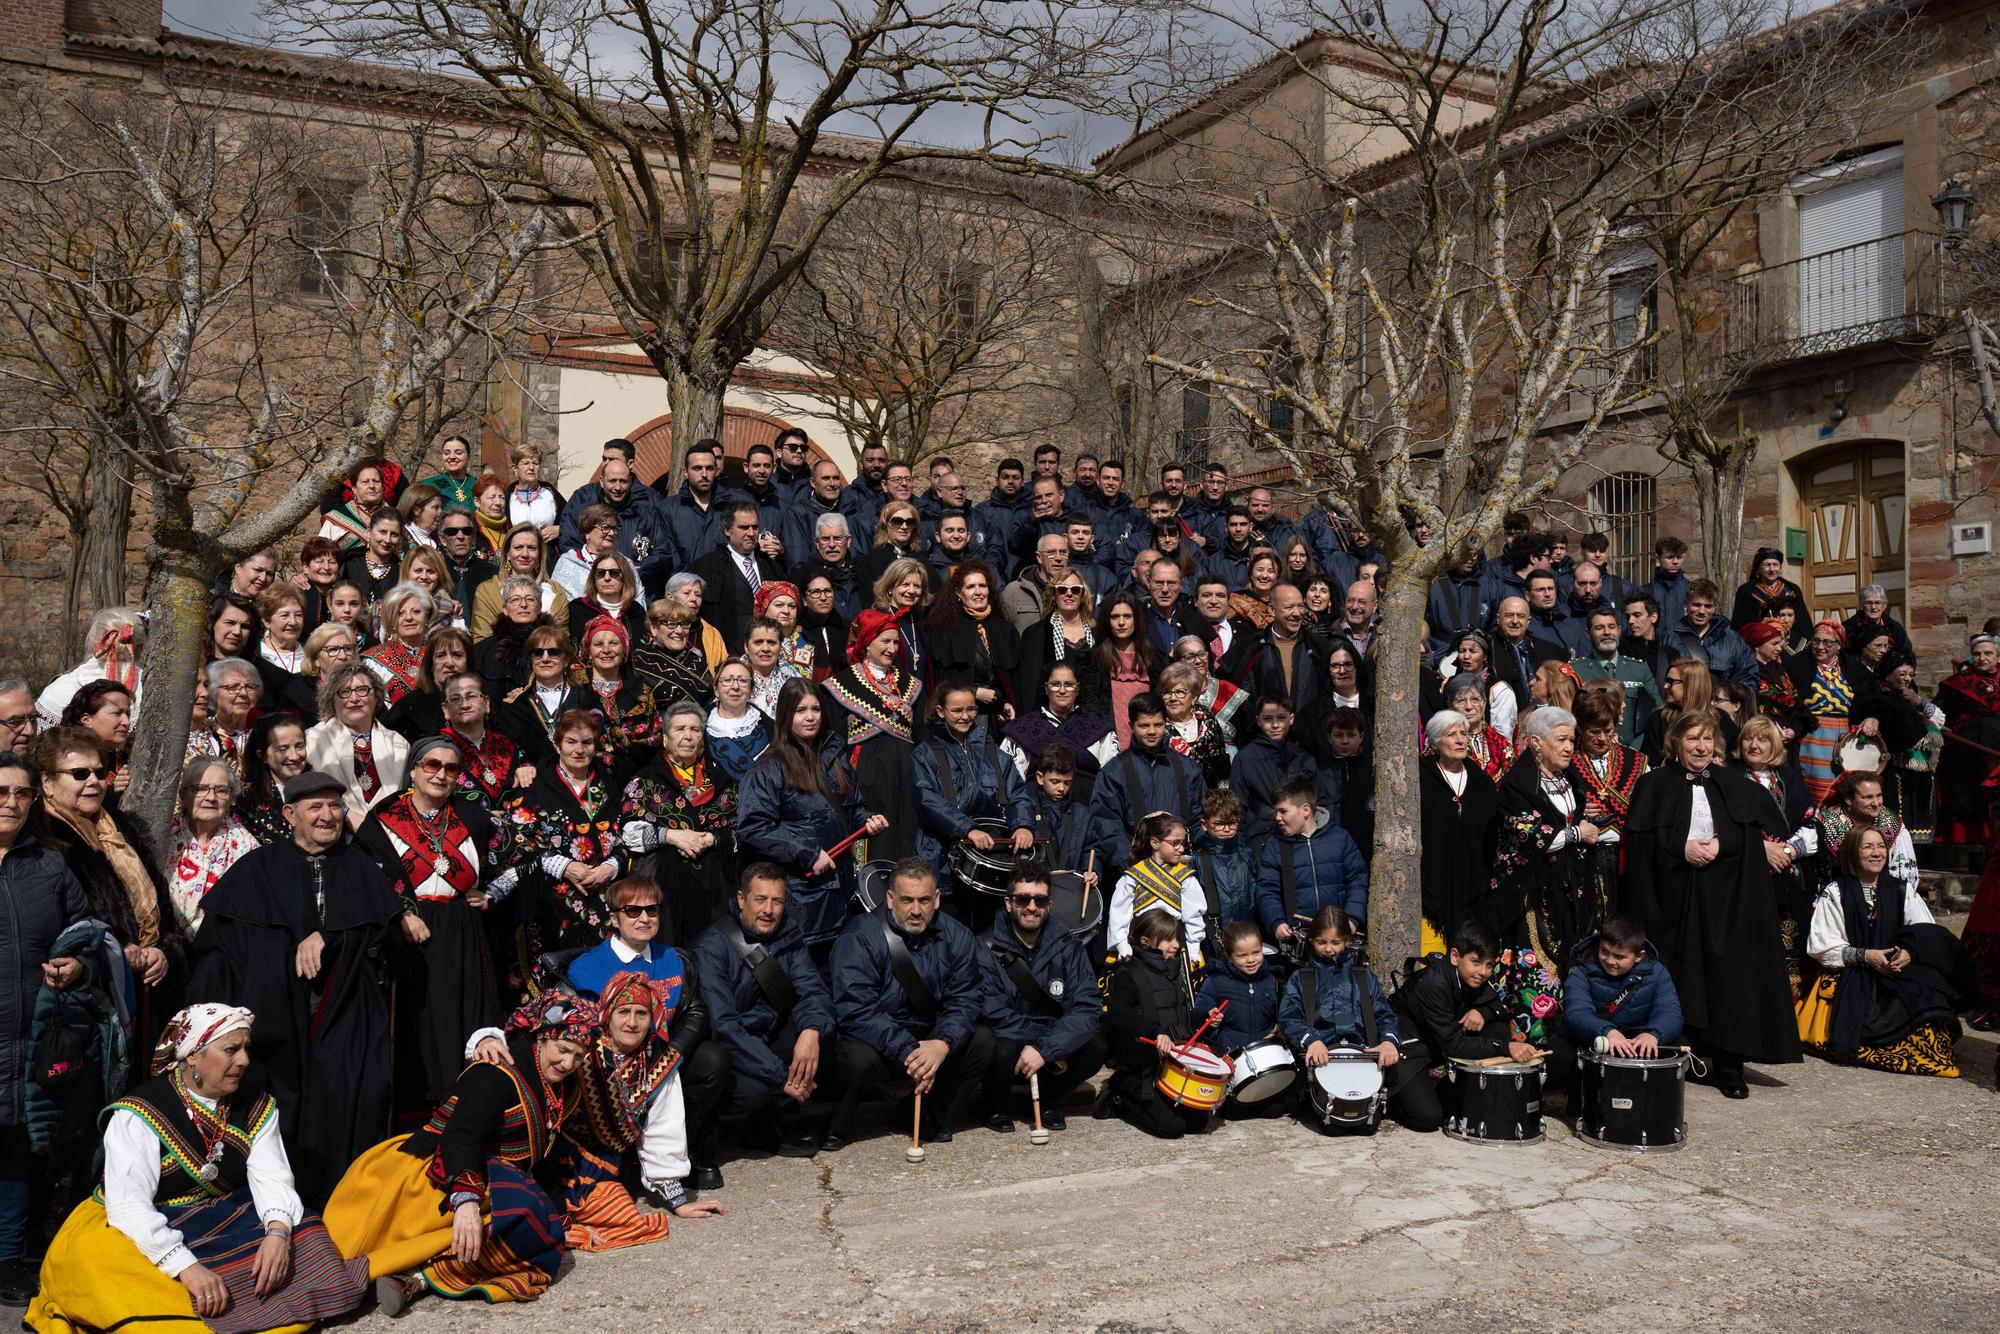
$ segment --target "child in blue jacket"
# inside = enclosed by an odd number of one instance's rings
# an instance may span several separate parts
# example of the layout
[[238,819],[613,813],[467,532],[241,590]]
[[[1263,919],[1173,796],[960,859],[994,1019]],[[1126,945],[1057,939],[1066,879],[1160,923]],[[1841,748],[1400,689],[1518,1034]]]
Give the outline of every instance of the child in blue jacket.
[[1652,1058],[1662,1049],[1678,1044],[1684,1022],[1676,988],[1665,966],[1647,941],[1643,922],[1629,914],[1615,914],[1607,918],[1595,936],[1578,942],[1564,987],[1563,1032],[1579,1046],[1618,1056]]
[[1225,1001],[1230,1002],[1214,1032],[1217,1047],[1232,1053],[1276,1033],[1281,983],[1274,972],[1266,968],[1262,937],[1254,922],[1233,921],[1220,932],[1221,949],[1198,989],[1195,1008],[1213,1010]]

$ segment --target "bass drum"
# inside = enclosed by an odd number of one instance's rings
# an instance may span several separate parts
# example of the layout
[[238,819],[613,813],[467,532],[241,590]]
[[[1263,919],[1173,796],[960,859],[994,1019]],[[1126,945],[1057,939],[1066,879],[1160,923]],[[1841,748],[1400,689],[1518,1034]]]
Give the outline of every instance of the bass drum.
[[989,851],[982,851],[963,841],[951,846],[946,859],[957,882],[964,887],[993,896],[1004,896],[1015,865],[1015,855],[1011,843],[1011,833],[1003,820],[976,819],[973,828],[992,836],[995,846]]
[[1051,921],[1068,936],[1081,939],[1093,937],[1102,921],[1105,908],[1103,896],[1097,890],[1086,885],[1081,874],[1073,871],[1056,871],[1051,874]]
[[889,886],[893,878],[895,863],[886,859],[864,864],[856,875],[857,887],[852,897],[860,914],[871,914],[878,911],[886,899]]
[[1307,1106],[1321,1126],[1355,1129],[1372,1133],[1379,1125],[1386,1101],[1383,1076],[1376,1055],[1361,1048],[1343,1045],[1331,1048],[1327,1065],[1312,1069],[1306,1085]]
[[1596,1147],[1638,1152],[1672,1152],[1685,1146],[1687,1137],[1684,1109],[1685,1078],[1692,1057],[1685,1051],[1662,1052],[1657,1058],[1623,1057],[1592,1051],[1581,1052],[1581,1079],[1577,1128],[1579,1137]]
[[1544,1139],[1541,1098],[1545,1072],[1543,1062],[1486,1064],[1452,1057],[1447,1068],[1449,1108],[1444,1130],[1447,1135],[1471,1143],[1519,1146],[1538,1143]]

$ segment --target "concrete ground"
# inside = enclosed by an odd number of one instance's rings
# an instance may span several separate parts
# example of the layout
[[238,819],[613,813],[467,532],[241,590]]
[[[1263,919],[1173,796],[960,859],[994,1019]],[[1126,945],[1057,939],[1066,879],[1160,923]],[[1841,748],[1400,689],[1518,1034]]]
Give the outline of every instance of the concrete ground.
[[[1943,1330],[2000,1329],[2000,1097],[1993,1092],[1995,1043],[1975,1033],[1957,1046],[1965,1078],[1938,1080],[1806,1064],[1752,1070],[1752,1098],[1730,1103],[1708,1088],[1688,1089],[1689,1145],[1677,1153],[1637,1155],[1595,1150],[1554,1124],[1540,1146],[1489,1149],[1387,1127],[1375,1138],[1321,1138],[1290,1119],[1224,1124],[1210,1134],[1167,1145],[1073,1107],[1068,1130],[1038,1150],[1025,1137],[971,1130],[906,1166],[907,1126],[810,1162],[764,1159],[729,1164],[725,1219],[679,1221],[664,1244],[586,1257],[537,1304],[479,1311],[426,1299],[398,1324],[405,1330],[924,1329],[1116,1330],[1471,1325],[1527,1330],[1727,1327]],[[354,1328],[387,1329],[391,1323],[371,1314]]]

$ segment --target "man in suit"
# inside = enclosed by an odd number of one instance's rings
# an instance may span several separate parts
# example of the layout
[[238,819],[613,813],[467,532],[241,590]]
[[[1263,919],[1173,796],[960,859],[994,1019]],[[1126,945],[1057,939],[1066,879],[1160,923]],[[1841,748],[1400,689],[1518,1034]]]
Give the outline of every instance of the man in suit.
[[724,543],[693,563],[691,571],[705,581],[704,618],[720,632],[731,655],[741,654],[752,613],[754,594],[764,581],[784,578],[779,564],[758,548],[760,517],[756,503],[746,500],[732,500],[721,505]]
[[1530,635],[1531,613],[1527,599],[1517,596],[1508,596],[1501,601],[1496,612],[1496,633],[1493,640],[1493,670],[1496,678],[1508,684],[1515,694],[1520,709],[1524,712],[1533,707],[1528,686],[1536,670],[1547,660],[1567,660],[1568,654],[1561,647]]

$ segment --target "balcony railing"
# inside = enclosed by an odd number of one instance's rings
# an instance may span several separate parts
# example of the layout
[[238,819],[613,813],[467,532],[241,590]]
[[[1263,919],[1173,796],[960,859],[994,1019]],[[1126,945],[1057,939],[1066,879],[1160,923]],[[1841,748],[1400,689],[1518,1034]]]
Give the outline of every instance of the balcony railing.
[[1731,285],[1724,334],[1724,357],[1740,367],[1760,366],[1851,350],[1878,342],[1934,338],[1944,323],[1937,236],[1912,230],[1740,274]]

